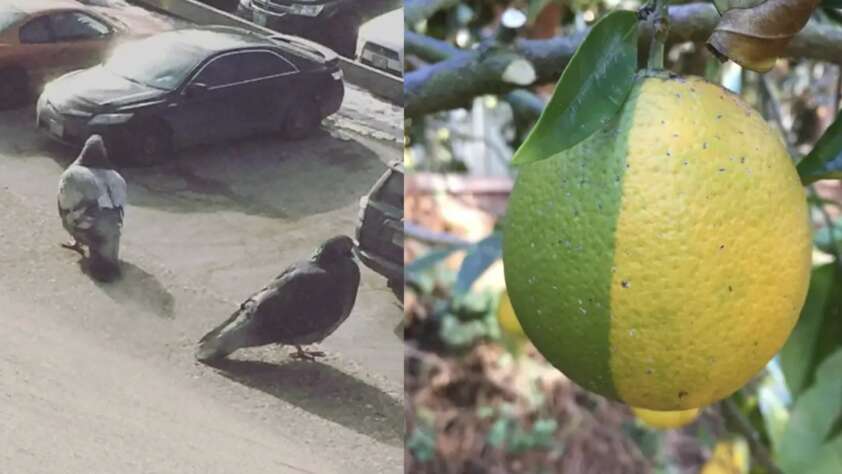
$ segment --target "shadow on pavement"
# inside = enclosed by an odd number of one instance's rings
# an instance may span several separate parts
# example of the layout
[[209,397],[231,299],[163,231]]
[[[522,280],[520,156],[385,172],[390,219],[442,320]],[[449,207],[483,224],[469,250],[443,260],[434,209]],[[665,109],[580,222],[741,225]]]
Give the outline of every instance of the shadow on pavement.
[[293,361],[279,365],[258,361],[226,359],[212,364],[222,375],[232,380],[276,397],[316,415],[336,423],[388,445],[403,446],[403,409],[402,404],[377,388],[321,362]]
[[173,296],[158,280],[154,275],[131,263],[123,261],[120,262],[121,276],[112,281],[104,282],[92,276],[88,268],[86,259],[80,259],[78,263],[83,272],[90,277],[99,288],[110,298],[121,305],[130,307],[139,311],[146,313],[150,312],[161,318],[171,319],[175,318],[175,300]]

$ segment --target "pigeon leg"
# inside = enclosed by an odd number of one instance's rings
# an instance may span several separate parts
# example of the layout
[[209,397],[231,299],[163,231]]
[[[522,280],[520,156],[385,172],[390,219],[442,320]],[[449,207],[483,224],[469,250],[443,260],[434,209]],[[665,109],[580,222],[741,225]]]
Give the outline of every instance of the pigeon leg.
[[292,358],[303,360],[311,361],[315,361],[319,357],[324,357],[325,353],[321,351],[308,351],[302,348],[300,345],[296,345],[297,352],[291,355]]
[[77,240],[75,239],[71,242],[66,242],[61,244],[62,247],[77,252],[84,257],[85,255],[84,249],[82,244]]

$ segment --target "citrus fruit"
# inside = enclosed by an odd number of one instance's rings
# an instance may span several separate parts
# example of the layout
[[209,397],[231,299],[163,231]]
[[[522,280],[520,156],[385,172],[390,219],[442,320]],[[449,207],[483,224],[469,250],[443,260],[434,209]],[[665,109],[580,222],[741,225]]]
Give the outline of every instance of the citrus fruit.
[[498,308],[497,317],[501,330],[506,334],[514,337],[525,338],[526,336],[518,320],[511,303],[508,293],[504,290],[501,294]]
[[692,422],[699,416],[700,408],[692,408],[687,410],[675,411],[658,411],[632,407],[632,410],[636,417],[648,426],[661,429],[669,429],[682,427]]
[[744,474],[749,472],[750,460],[750,452],[748,444],[743,438],[736,438],[732,440],[718,441],[715,446],[711,457],[704,465],[700,471],[700,474]]
[[505,280],[516,314],[528,337],[547,360],[584,388],[637,407],[659,410],[682,410],[708,405],[736,391],[778,351],[791,331],[805,299],[811,261],[811,237],[804,191],[786,149],[777,134],[740,98],[702,79],[661,74],[640,76],[616,117],[605,127],[573,147],[522,167],[509,200],[503,246]]

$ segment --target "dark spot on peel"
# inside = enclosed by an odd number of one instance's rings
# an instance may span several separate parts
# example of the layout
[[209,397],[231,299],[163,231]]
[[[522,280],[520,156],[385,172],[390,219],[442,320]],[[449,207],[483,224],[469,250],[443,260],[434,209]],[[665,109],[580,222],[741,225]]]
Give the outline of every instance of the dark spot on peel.
[[621,283],[622,288],[629,288],[630,286],[630,282],[626,280],[622,280]]
[[688,394],[688,392],[684,391],[679,391],[678,394],[678,398],[681,399],[685,398]]
[[721,244],[719,248],[720,250],[724,250],[725,246],[724,244]]
[[731,285],[728,286],[728,291],[731,292],[733,292],[733,289]]

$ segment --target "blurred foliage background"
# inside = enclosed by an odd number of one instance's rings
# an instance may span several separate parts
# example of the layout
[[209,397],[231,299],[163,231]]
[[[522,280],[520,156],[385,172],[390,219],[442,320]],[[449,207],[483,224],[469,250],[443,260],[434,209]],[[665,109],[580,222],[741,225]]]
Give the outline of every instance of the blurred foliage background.
[[[516,171],[508,163],[551,93],[555,83],[541,80],[526,87],[502,86],[496,94],[462,98],[459,104],[429,113],[412,114],[406,121],[406,249],[408,289],[405,302],[407,434],[406,473],[589,473],[842,473],[842,259],[842,188],[837,180],[820,181],[808,189],[815,234],[814,267],[807,301],[795,331],[779,355],[745,387],[725,401],[703,409],[694,422],[680,429],[656,430],[635,417],[628,407],[582,390],[546,363],[524,337],[506,304],[500,249],[499,227]],[[408,0],[407,5],[407,83],[429,81],[430,72],[448,58],[467,52],[480,55],[506,48],[512,34],[516,42],[578,37],[611,8],[638,9],[639,2],[622,0],[471,0]],[[668,44],[667,68],[678,73],[701,75],[738,93],[778,129],[795,158],[807,154],[837,116],[842,92],[842,70],[839,65],[810,58],[781,59],[770,73],[760,75],[717,60],[701,43],[674,41]],[[810,23],[833,33],[842,30],[842,3],[826,2],[814,15]],[[503,15],[514,8],[526,14],[526,23],[509,29]]]

